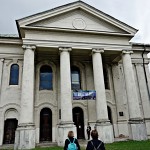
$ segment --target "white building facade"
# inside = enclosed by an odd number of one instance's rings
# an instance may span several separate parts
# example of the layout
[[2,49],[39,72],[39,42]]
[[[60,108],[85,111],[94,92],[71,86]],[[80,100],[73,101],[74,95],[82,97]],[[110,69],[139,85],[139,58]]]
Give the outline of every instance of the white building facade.
[[[109,143],[113,142],[115,138],[126,138],[136,140],[145,140],[150,138],[150,76],[148,66],[149,60],[146,55],[150,50],[150,46],[142,44],[128,43],[135,34],[137,30],[98,10],[81,1],[79,1],[18,20],[16,21],[19,35],[19,37],[5,36],[0,36],[0,145],[14,143],[14,149],[27,149],[34,148],[38,142],[57,142],[59,146],[63,146],[69,130],[73,130],[77,139],[87,139],[86,129],[88,122],[91,126],[93,130],[95,128],[99,131],[99,136],[105,143]],[[93,96],[84,96],[81,94],[91,92],[97,94]],[[78,98],[73,96],[78,93]]]

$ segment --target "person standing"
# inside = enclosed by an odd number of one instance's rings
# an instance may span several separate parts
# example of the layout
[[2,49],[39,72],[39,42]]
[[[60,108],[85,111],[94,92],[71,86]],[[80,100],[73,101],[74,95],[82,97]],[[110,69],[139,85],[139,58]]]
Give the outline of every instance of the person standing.
[[92,140],[88,141],[87,145],[86,150],[105,150],[105,148],[104,143],[100,140],[98,138],[98,134],[97,130],[92,130],[91,134]]
[[90,137],[91,127],[88,122],[87,131],[86,129],[87,132],[88,140],[90,140]]
[[76,150],[80,150],[80,146],[77,139],[75,138],[74,137],[74,132],[73,131],[69,131],[68,133],[68,137],[65,141],[64,150],[73,150],[71,149]]

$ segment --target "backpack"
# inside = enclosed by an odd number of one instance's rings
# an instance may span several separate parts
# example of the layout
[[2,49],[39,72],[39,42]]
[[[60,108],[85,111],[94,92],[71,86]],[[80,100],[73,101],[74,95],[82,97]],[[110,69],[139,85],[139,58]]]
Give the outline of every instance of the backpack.
[[102,143],[101,141],[97,148],[95,147],[92,141],[91,142],[92,146],[94,147],[93,150],[101,150],[100,147]]
[[70,143],[69,142],[67,150],[77,150],[77,147],[75,143],[74,144],[75,140],[75,137],[72,143],[69,139],[68,137],[68,139]]

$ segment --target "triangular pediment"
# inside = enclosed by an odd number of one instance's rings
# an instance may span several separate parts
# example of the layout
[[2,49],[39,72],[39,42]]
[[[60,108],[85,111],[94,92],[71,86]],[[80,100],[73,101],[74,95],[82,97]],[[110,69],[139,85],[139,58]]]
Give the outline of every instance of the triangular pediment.
[[36,22],[28,25],[28,26],[37,27],[55,28],[72,29],[76,29],[83,30],[103,32],[109,32],[122,33],[126,34],[127,32],[105,21],[80,9],[78,9],[62,14],[61,14],[57,16]]
[[91,32],[106,33],[124,34],[134,36],[134,35],[137,31],[137,30],[118,20],[100,11],[81,1],[71,3],[63,6],[34,15],[18,20],[17,23],[19,26],[19,28],[23,28],[27,27],[29,28],[56,29],[66,29],[74,31],[79,30],[84,32],[89,31]]

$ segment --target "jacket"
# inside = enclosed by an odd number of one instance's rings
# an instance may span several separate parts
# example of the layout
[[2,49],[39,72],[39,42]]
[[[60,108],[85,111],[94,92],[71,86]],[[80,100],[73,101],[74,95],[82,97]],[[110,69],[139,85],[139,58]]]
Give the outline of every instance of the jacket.
[[[98,147],[101,142],[102,142],[101,147],[100,145],[100,150],[105,150],[104,143],[102,141],[97,139],[93,139],[93,140],[89,141],[88,141],[87,145],[86,150],[93,150],[94,148],[93,146],[94,144],[95,148],[96,148]],[[91,141],[93,142],[93,144],[92,146],[92,144]]]

